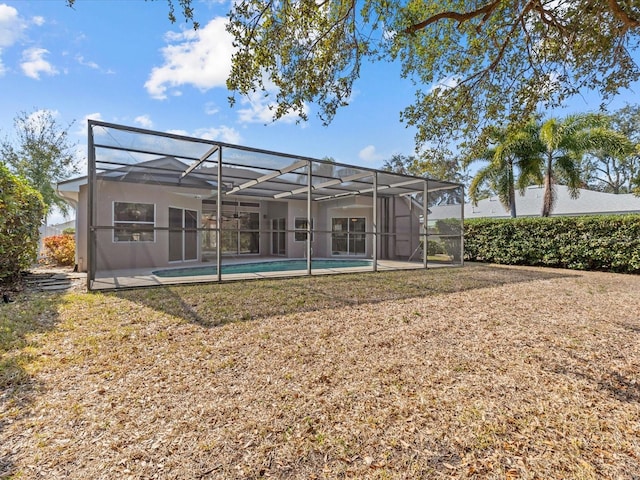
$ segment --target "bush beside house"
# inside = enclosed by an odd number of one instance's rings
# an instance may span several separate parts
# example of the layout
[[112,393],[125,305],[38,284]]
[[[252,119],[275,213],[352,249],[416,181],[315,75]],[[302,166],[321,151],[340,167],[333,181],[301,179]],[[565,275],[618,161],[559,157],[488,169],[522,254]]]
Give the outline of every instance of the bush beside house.
[[465,259],[471,261],[491,262],[501,264],[555,267],[582,270],[596,270],[626,273],[640,273],[640,215],[608,215],[569,217],[501,219],[474,219],[465,221]]
[[75,259],[75,241],[73,233],[64,233],[61,235],[55,235],[44,238],[44,248],[46,258],[57,265],[68,266],[74,265]]
[[45,211],[45,207],[41,194],[29,186],[21,179],[10,172],[5,166],[0,164],[0,281],[17,276],[21,271],[27,269],[32,265],[36,258],[38,246],[38,229],[41,224]]

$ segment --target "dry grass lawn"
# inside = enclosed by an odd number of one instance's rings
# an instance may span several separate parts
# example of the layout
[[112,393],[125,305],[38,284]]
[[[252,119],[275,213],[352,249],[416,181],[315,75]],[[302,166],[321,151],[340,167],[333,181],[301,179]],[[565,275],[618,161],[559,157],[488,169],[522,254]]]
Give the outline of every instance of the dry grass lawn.
[[0,306],[0,456],[0,477],[58,479],[358,478],[640,479],[640,276],[471,265],[464,268],[177,287],[109,293],[32,294],[19,296],[16,303]]

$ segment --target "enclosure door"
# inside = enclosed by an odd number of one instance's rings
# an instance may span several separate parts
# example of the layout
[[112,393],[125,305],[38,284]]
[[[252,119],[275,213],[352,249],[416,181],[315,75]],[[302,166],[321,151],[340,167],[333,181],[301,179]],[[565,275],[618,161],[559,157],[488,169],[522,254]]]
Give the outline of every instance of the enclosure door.
[[332,255],[365,255],[366,251],[366,221],[364,217],[338,217],[332,219]]
[[184,261],[197,259],[198,244],[197,227],[197,211],[170,207],[169,210],[169,261]]
[[272,255],[282,256],[286,255],[286,218],[273,218],[272,221]]

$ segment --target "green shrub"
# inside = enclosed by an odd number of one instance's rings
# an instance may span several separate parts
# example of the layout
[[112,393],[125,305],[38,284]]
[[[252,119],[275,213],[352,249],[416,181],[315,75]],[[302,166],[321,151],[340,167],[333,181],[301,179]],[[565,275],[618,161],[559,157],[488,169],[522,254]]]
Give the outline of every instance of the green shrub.
[[640,215],[609,215],[600,216],[500,219],[475,219],[465,221],[465,260],[506,264],[556,267],[583,270],[597,270],[628,273],[640,273]]
[[448,219],[436,220],[436,233],[442,236],[441,241],[445,251],[454,261],[459,262],[461,259],[461,248],[460,237],[462,228],[462,224],[459,219],[452,218]]
[[75,264],[75,240],[73,235],[66,234],[44,237],[44,248],[46,257],[58,265],[69,266]]
[[0,164],[0,280],[6,279],[17,276],[21,271],[30,267],[36,259],[39,235],[39,230],[45,211],[45,207],[41,194],[26,184],[26,182],[12,174],[4,165]]
[[64,229],[63,228],[62,234],[65,235],[75,235],[75,228],[73,227],[68,227]]

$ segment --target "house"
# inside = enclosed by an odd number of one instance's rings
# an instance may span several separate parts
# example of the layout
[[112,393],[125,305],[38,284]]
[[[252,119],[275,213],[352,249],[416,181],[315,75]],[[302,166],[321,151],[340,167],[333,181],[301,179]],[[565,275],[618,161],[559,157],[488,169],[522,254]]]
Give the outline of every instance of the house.
[[[562,185],[556,185],[556,202],[550,216],[569,216],[619,214],[640,213],[640,198],[632,194],[614,194],[583,189],[579,189],[579,197],[572,198],[567,187]],[[475,205],[470,202],[464,204],[464,219],[483,218],[510,218],[510,211],[504,207],[497,196],[492,196],[481,200]],[[541,215],[544,190],[543,186],[530,186],[525,189],[524,194],[517,192],[516,201],[517,217],[537,217]],[[436,205],[430,207],[429,224],[433,225],[438,219],[448,218],[456,212],[458,207],[450,205]]]
[[[556,201],[551,216],[565,216],[611,214],[634,213],[640,213],[640,198],[632,194],[613,194],[583,189],[579,189],[579,194],[578,198],[572,198],[568,188],[563,185],[556,185]],[[516,201],[517,217],[525,217],[540,216],[542,209],[542,204],[544,192],[544,186],[530,186],[525,189],[523,196],[517,192]],[[496,195],[479,201],[477,205],[466,203],[464,212],[465,218],[510,218],[510,213],[500,202]]]
[[[58,194],[76,207],[77,269],[88,272],[89,288],[100,288],[98,284],[117,286],[136,278],[137,284],[153,284],[160,281],[158,272],[169,270],[168,276],[190,270],[173,278],[202,280],[193,267],[211,266],[214,280],[224,280],[224,265],[291,259],[305,260],[304,273],[310,274],[317,259],[340,260],[340,268],[363,263],[348,263],[349,260],[368,260],[369,269],[386,268],[427,267],[427,256],[418,252],[425,237],[431,233],[436,241],[437,232],[424,232],[422,222],[429,209],[422,199],[437,203],[441,197],[462,199],[462,188],[459,184],[397,174],[281,153],[93,121],[89,121],[89,176],[58,183]],[[460,201],[454,218],[461,222],[462,210]],[[452,236],[462,245],[461,229]]]

